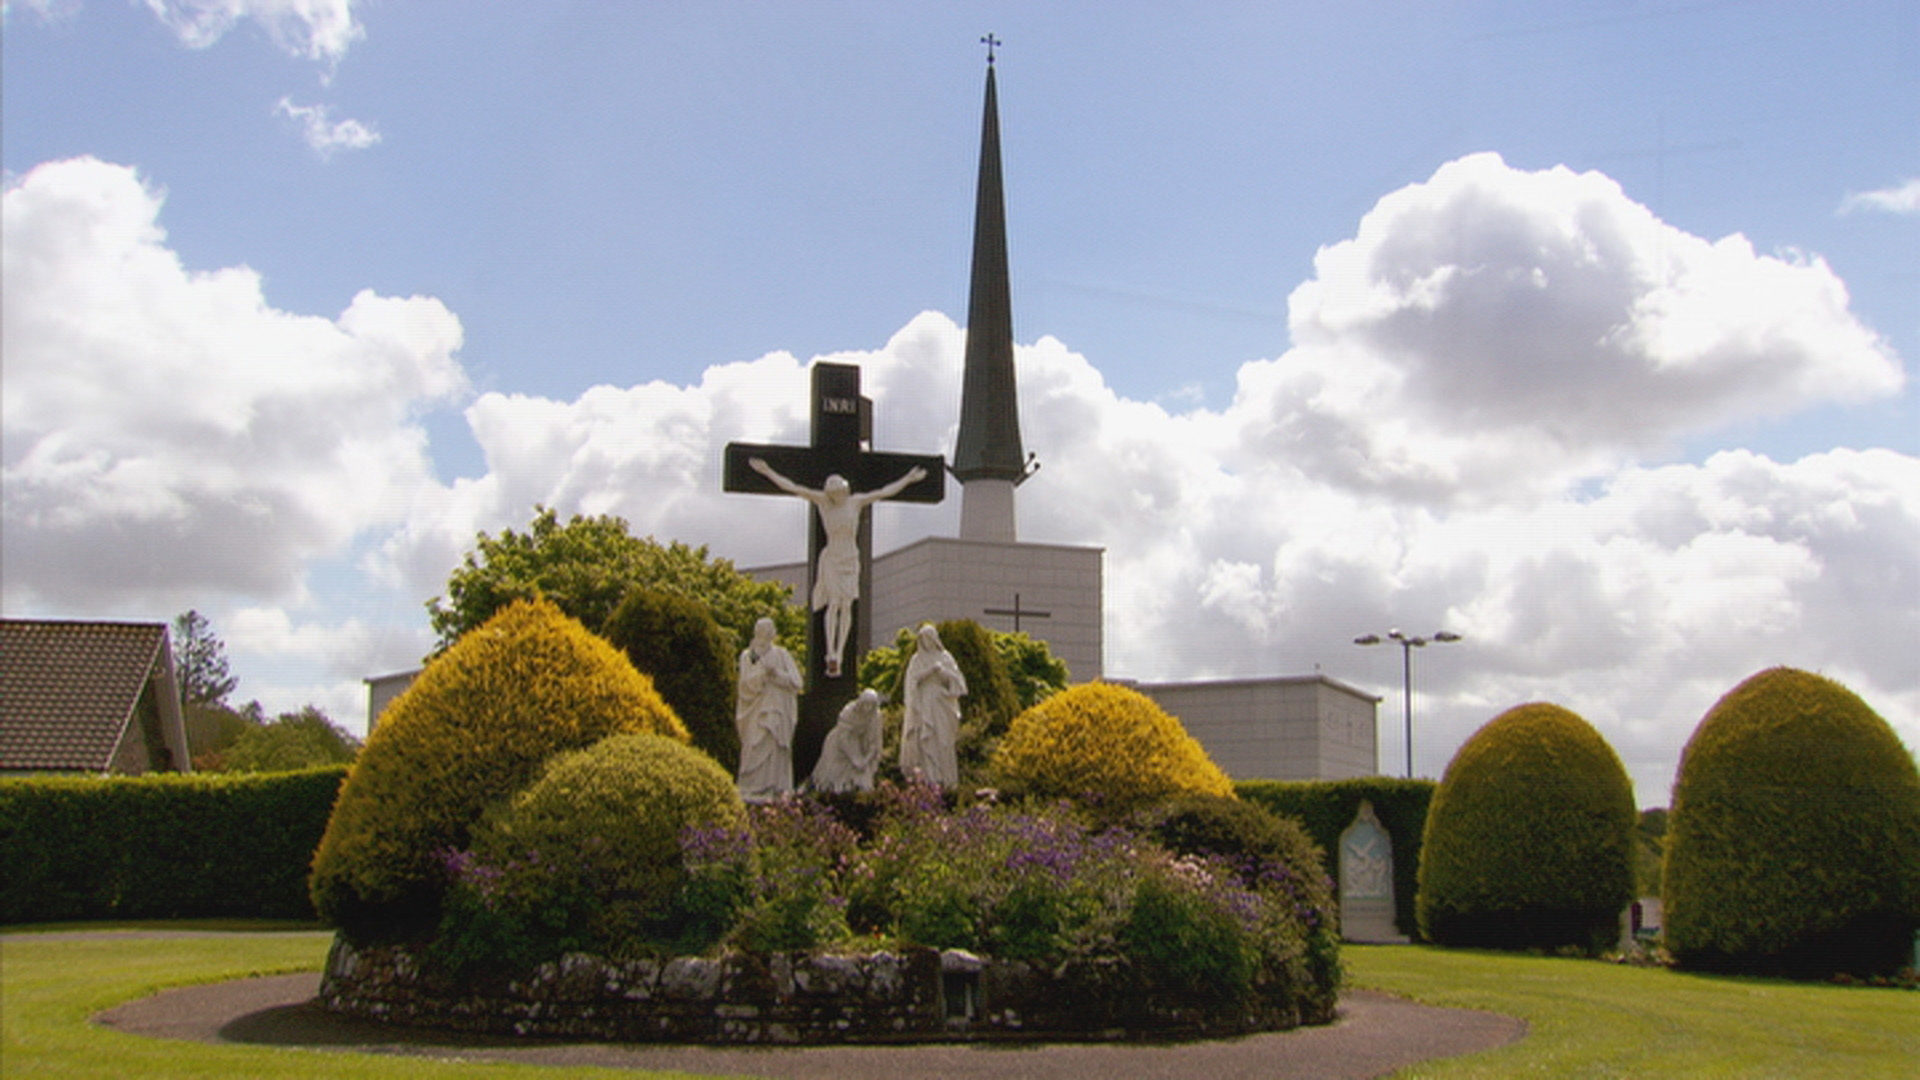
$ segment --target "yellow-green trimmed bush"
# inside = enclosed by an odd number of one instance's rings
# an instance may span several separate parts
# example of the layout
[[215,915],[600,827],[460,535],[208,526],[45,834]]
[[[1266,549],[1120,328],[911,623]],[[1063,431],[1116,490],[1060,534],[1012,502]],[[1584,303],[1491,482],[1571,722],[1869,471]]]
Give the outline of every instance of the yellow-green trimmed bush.
[[989,765],[994,781],[1012,794],[1072,799],[1109,813],[1189,794],[1234,797],[1233,784],[1177,720],[1137,691],[1106,682],[1077,685],[1025,711],[1013,721]]
[[1633,897],[1631,849],[1636,816],[1631,784],[1615,752],[1591,725],[1567,709],[1545,702],[1510,708],[1480,729],[1457,751],[1434,794],[1426,822],[1415,909],[1423,936],[1439,944],[1470,947],[1605,950],[1617,939],[1619,915]]
[[1920,780],[1913,758],[1884,719],[1842,684],[1804,671],[1778,667],[1758,673],[1727,693],[1705,716],[1684,750],[1673,795],[1664,874],[1665,940],[1683,967],[1805,977],[1889,973],[1910,961],[1914,930],[1920,926]]
[[428,930],[438,917],[447,853],[464,848],[483,810],[526,786],[554,753],[587,746],[615,733],[656,733],[687,742],[686,730],[650,684],[617,650],[543,599],[511,604],[433,661],[383,716],[349,774],[315,857],[310,887],[316,911],[358,940],[413,936]]
[[749,819],[730,775],[702,751],[658,735],[623,734],[551,758],[536,781],[488,814],[475,830],[471,850],[455,860],[455,880],[435,953],[456,970],[523,967],[573,950],[618,957],[645,951],[696,951],[712,944],[731,926],[735,911],[692,910],[684,901],[683,829],[725,830],[744,835]]

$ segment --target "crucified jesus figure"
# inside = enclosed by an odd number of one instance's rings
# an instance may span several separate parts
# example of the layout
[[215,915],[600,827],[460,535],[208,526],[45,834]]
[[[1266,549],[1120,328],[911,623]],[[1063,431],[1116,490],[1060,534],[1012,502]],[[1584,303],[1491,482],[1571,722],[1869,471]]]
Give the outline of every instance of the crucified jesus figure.
[[853,604],[859,597],[861,555],[857,540],[860,515],[870,504],[890,498],[929,475],[917,465],[897,480],[868,492],[854,493],[845,477],[830,474],[821,490],[807,488],[778,473],[762,458],[751,458],[748,465],[786,493],[808,500],[817,510],[826,539],[815,570],[811,601],[814,610],[824,609],[828,645],[824,660],[827,677],[841,676],[845,644],[853,626]]

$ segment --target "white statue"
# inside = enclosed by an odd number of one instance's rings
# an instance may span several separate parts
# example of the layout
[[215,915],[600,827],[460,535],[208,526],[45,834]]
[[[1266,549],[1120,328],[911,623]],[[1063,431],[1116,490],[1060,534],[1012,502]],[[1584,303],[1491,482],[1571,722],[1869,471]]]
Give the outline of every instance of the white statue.
[[928,474],[917,465],[897,480],[871,492],[853,493],[846,479],[836,474],[828,477],[822,490],[805,488],[774,470],[763,458],[751,458],[749,465],[785,492],[808,500],[818,512],[826,540],[815,571],[811,603],[815,610],[825,609],[828,644],[824,659],[827,676],[836,678],[841,674],[846,642],[853,625],[852,606],[859,596],[861,557],[857,541],[861,512],[872,503],[891,498]]
[[918,632],[917,647],[904,676],[905,709],[900,755],[901,772],[911,777],[917,772],[927,781],[946,787],[956,786],[959,779],[956,747],[961,713],[959,699],[967,694],[967,683],[952,655],[947,651],[934,626],[923,623]]
[[816,789],[834,792],[867,791],[873,788],[882,748],[881,698],[876,690],[866,689],[840,711],[835,726],[826,737],[819,760],[812,773],[811,782]]
[[739,656],[736,722],[741,748],[737,786],[744,800],[765,801],[779,798],[793,789],[792,745],[798,717],[798,696],[803,679],[790,653],[775,642],[775,625],[769,617],[757,621],[752,642]]

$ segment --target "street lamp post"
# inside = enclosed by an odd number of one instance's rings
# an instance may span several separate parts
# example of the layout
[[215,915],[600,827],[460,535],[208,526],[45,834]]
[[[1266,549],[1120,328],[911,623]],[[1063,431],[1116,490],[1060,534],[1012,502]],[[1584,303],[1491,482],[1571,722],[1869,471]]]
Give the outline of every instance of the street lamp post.
[[[1398,643],[1403,651],[1403,698],[1406,752],[1406,776],[1411,780],[1413,773],[1412,719],[1411,693],[1411,650],[1423,647],[1430,643],[1449,643],[1461,640],[1461,635],[1447,631],[1438,631],[1429,638],[1407,635],[1397,628],[1389,630],[1386,639]],[[1355,645],[1368,646],[1381,644],[1383,640],[1379,635],[1367,634],[1354,639]]]

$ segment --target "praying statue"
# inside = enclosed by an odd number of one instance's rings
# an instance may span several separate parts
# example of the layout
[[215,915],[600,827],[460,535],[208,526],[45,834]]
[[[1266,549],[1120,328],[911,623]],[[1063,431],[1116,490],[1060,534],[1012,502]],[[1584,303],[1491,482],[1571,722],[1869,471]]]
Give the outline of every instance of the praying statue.
[[826,737],[819,760],[812,773],[811,784],[817,790],[832,792],[868,791],[873,788],[882,748],[882,728],[879,692],[866,688],[842,709],[834,727]]
[[953,656],[946,650],[933,624],[923,624],[918,631],[916,650],[907,667],[904,682],[905,712],[901,738],[900,767],[910,779],[917,773],[925,780],[944,787],[957,786],[959,778],[956,748],[961,712],[959,699],[967,694],[967,683]]
[[806,488],[775,471],[763,458],[750,458],[749,465],[785,493],[806,499],[817,510],[826,540],[815,569],[811,601],[813,609],[825,611],[827,647],[823,660],[827,677],[841,676],[846,643],[853,626],[853,605],[859,597],[861,560],[857,539],[861,513],[871,504],[891,498],[929,474],[917,465],[895,481],[870,492],[854,493],[845,477],[830,474],[821,490]]
[[792,745],[798,718],[798,697],[803,677],[790,653],[775,642],[775,624],[771,618],[761,618],[755,625],[752,643],[739,656],[736,725],[741,746],[737,787],[746,801],[771,801],[793,791]]

